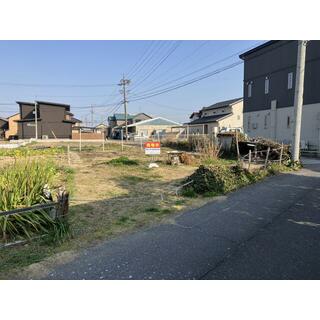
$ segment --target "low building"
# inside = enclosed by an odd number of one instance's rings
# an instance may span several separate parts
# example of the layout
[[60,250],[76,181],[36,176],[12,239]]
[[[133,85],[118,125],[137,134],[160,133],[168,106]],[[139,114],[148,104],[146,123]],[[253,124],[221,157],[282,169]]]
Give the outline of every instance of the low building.
[[188,134],[206,134],[217,133],[223,130],[230,129],[242,129],[243,125],[243,98],[235,98],[237,99],[228,100],[219,102],[207,107],[203,107],[202,109],[197,112],[193,112],[190,117],[191,122],[184,124],[187,128]]
[[[294,126],[294,101],[296,74],[298,44],[298,40],[272,40],[242,54],[240,57],[244,62],[244,129],[245,133],[252,137],[259,136],[290,144],[292,141]],[[301,143],[302,147],[307,147],[311,149],[320,149],[320,40],[307,41],[304,87],[303,105],[302,110]]]
[[130,125],[128,125],[128,130],[133,136],[148,137],[155,135],[155,136],[159,134],[161,136],[165,135],[165,134],[173,131],[174,130],[178,132],[180,130],[178,129],[174,129],[174,127],[176,127],[180,125],[180,124],[174,121],[161,117],[155,117],[157,118],[148,119],[143,121],[139,121]]
[[8,128],[5,132],[5,139],[9,140],[10,139],[18,139],[18,125],[17,120],[21,119],[20,118],[20,113],[16,113],[8,117]]
[[105,132],[104,128],[90,127],[80,126],[73,126],[72,131],[72,139],[75,140],[102,140],[106,138],[106,130]]
[[[117,113],[112,116],[109,116],[108,119],[109,126],[108,131],[108,135],[109,137],[113,137],[117,135],[119,135],[119,131],[120,131],[123,125],[125,125],[125,114],[123,113]],[[152,119],[152,117],[144,113],[139,113],[134,115],[128,114],[127,117],[127,124],[129,125],[142,121],[150,119]]]
[[5,137],[5,132],[8,128],[8,119],[0,117],[0,140],[4,139]]
[[[38,138],[48,139],[52,138],[67,139],[71,139],[72,135],[72,126],[76,123],[70,119],[74,115],[70,113],[70,105],[58,103],[39,101],[37,101],[37,124]],[[35,103],[23,102],[18,102],[20,110],[20,119],[16,120],[18,127],[18,132],[17,132],[19,139],[26,139],[35,138]]]

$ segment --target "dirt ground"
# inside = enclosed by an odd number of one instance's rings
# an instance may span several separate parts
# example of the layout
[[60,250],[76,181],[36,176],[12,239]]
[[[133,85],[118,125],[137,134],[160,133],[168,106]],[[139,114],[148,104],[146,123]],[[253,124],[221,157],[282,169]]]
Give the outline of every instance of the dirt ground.
[[[0,278],[13,278],[20,274],[20,269],[50,256],[68,251],[74,251],[98,242],[135,229],[170,220],[170,216],[174,213],[202,205],[210,200],[210,198],[186,198],[176,194],[176,190],[183,180],[194,171],[197,167],[188,165],[171,166],[166,163],[168,149],[162,149],[161,155],[153,159],[158,164],[159,168],[148,169],[148,165],[152,160],[150,156],[146,156],[139,146],[125,145],[123,151],[120,144],[107,142],[103,152],[101,143],[90,144],[84,142],[80,153],[78,143],[70,144],[70,154],[66,153],[54,155],[46,155],[46,159],[53,159],[60,166],[67,168],[65,176],[60,176],[56,184],[65,184],[71,193],[69,219],[71,224],[73,235],[72,239],[58,247],[54,247],[32,242],[23,246],[0,250],[0,257],[2,264]],[[114,165],[107,162],[111,160],[123,156],[138,163],[131,165]],[[57,145],[67,146],[65,142]],[[7,163],[15,159],[6,159]]]

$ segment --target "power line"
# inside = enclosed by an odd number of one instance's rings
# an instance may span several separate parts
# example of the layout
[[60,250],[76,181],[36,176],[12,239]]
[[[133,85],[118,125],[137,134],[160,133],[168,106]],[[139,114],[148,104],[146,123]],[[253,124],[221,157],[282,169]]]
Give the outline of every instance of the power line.
[[34,84],[20,83],[4,82],[0,82],[0,86],[10,86],[29,87],[113,87],[117,85],[115,84]]
[[149,50],[153,45],[155,41],[151,41],[151,42],[147,47],[147,48],[142,55],[136,62],[132,68],[131,68],[127,74],[127,77],[130,77],[131,73],[134,73],[140,64],[144,57],[147,53]]
[[144,94],[148,94],[147,93],[165,86],[178,81],[196,73],[198,73],[213,66],[214,65],[218,64],[236,56],[237,56],[245,51],[249,50],[251,48],[256,46],[256,45],[237,52],[231,55],[216,61],[198,69],[194,71],[179,77],[167,82],[163,83],[151,88],[144,91],[133,94],[133,96]]
[[181,42],[178,42],[174,44],[173,45],[160,61],[156,64],[154,66],[144,78],[136,83],[134,87],[135,88],[137,87],[146,80],[162,65],[172,54],[181,44]]
[[202,80],[208,78],[225,71],[235,67],[243,63],[243,61],[239,61],[224,67],[208,73],[189,80],[184,82],[184,83],[169,87],[165,88],[164,89],[160,91],[152,92],[150,94],[139,96],[134,99],[130,100],[131,102],[146,99],[155,96],[163,94],[186,86]]

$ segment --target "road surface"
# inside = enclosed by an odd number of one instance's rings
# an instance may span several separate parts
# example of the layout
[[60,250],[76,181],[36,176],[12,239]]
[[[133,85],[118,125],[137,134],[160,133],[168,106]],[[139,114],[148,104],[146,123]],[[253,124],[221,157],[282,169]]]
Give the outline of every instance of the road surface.
[[71,262],[55,267],[45,278],[50,279],[320,279],[320,160],[306,160],[305,168],[297,172],[270,177],[263,181],[241,189],[226,196],[218,198],[205,206],[185,213],[174,218],[172,224],[164,224],[108,241],[84,251]]

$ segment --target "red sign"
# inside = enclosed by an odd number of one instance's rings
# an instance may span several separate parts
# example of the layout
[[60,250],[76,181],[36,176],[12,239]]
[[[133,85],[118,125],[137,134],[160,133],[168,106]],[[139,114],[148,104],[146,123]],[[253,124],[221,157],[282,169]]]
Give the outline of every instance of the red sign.
[[144,148],[147,149],[154,149],[152,148],[159,149],[160,147],[160,142],[145,142],[144,144]]

